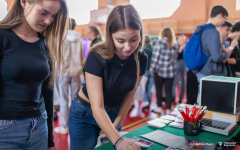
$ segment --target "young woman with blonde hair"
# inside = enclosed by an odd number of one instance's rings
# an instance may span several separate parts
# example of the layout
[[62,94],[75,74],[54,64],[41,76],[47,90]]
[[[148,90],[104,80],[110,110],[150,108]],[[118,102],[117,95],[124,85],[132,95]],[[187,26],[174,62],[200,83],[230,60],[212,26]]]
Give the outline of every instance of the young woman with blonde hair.
[[123,149],[128,150],[132,149],[137,150],[141,150],[134,142],[121,139],[118,130],[132,103],[135,92],[141,80],[146,68],[147,58],[140,50],[143,43],[143,35],[141,19],[133,6],[129,4],[126,5],[119,5],[113,9],[108,18],[106,26],[106,40],[104,43],[98,44],[92,47],[88,55],[84,69],[86,78],[86,85],[80,91],[77,98],[73,100],[70,110],[69,123],[70,145],[71,150],[90,150],[94,148],[96,144],[98,136],[107,137],[114,145],[114,149]]
[[161,113],[161,115],[165,115],[165,113],[162,109],[162,98],[163,100],[162,93],[162,88],[164,84],[166,94],[167,114],[170,113],[172,101],[172,90],[173,80],[176,73],[176,64],[177,58],[178,46],[176,42],[175,34],[173,29],[169,27],[164,27],[166,28],[163,28],[159,35],[160,35],[159,39],[156,43],[154,47],[152,56],[150,70],[149,70],[154,77],[154,81],[156,89],[157,103],[158,107],[152,111],[155,111],[153,112]]
[[97,26],[89,26],[87,33],[87,39],[91,41],[90,47],[94,46],[94,45],[103,41],[102,34],[100,30]]
[[53,83],[51,79],[53,74],[55,61],[59,64],[62,62],[62,45],[64,32],[66,27],[66,23],[68,19],[68,12],[65,0],[16,0],[6,17],[0,22],[0,53],[1,57],[0,62],[0,130],[0,149],[7,149],[48,150],[56,149],[54,147],[52,128],[53,104],[53,91],[50,82]]

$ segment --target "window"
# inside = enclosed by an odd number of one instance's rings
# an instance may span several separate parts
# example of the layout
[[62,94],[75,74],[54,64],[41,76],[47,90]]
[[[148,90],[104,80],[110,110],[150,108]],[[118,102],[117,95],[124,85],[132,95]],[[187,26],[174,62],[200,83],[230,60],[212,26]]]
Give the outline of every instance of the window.
[[240,0],[236,0],[236,11],[240,11]]
[[137,10],[141,18],[142,19],[146,19],[161,18],[168,17],[172,15],[177,9],[180,5],[181,0],[130,0],[130,2]]
[[84,24],[88,24],[90,21],[90,11],[96,9],[98,9],[98,0],[67,0],[68,7],[69,11],[69,17],[75,19],[77,24],[79,25]]
[[7,14],[7,4],[5,0],[0,0],[0,22]]

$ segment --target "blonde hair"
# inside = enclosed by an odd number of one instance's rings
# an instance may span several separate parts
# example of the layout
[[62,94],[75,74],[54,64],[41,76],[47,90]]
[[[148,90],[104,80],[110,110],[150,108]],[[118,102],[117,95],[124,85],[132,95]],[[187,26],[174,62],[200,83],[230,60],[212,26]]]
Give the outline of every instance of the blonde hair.
[[103,41],[102,34],[100,30],[97,26],[89,26],[89,28],[91,31],[92,32],[95,34],[96,38],[97,38],[101,41]]
[[[55,17],[52,23],[41,33],[44,37],[46,42],[46,45],[48,48],[50,60],[50,64],[52,68],[51,73],[51,86],[53,83],[53,77],[55,69],[55,61],[57,64],[57,73],[59,74],[63,72],[60,67],[61,64],[64,64],[62,48],[62,46],[64,38],[63,36],[65,31],[68,27],[68,9],[65,0],[56,0],[61,3],[61,7],[58,13]],[[7,29],[11,29],[21,24],[25,16],[24,17],[23,9],[21,5],[20,0],[15,0],[14,4],[13,5],[5,18],[1,21],[0,22],[0,28]],[[29,4],[35,4],[42,0],[27,0]]]
[[175,33],[173,29],[169,27],[166,27],[162,29],[159,34],[159,38],[161,39],[165,37],[167,38],[167,43],[168,47],[170,50],[175,46],[176,40]]
[[108,60],[112,59],[115,53],[116,49],[113,41],[112,34],[117,32],[121,30],[127,29],[127,28],[135,30],[140,30],[140,40],[139,44],[137,48],[134,52],[134,58],[136,63],[137,69],[136,73],[137,77],[136,84],[137,85],[139,79],[139,75],[140,71],[138,54],[143,45],[143,34],[142,23],[139,15],[134,7],[130,4],[123,4],[125,5],[120,5],[114,8],[108,17],[106,27],[106,41],[102,43],[98,44],[97,44],[90,49],[90,52],[95,51],[101,55],[104,59]]

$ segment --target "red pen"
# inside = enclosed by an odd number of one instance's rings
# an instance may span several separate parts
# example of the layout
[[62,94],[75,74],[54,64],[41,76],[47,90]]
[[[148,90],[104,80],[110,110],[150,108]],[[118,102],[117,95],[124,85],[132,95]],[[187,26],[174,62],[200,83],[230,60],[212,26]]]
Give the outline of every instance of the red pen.
[[202,111],[204,112],[200,115],[199,120],[206,114],[208,110],[204,110],[206,111]]
[[207,108],[207,106],[204,106],[203,109],[206,110]]
[[189,108],[187,104],[186,106],[186,114],[190,119],[189,114]]
[[190,122],[194,122],[193,115],[192,111],[191,113],[190,111]]
[[184,112],[184,110],[183,109],[179,109],[179,113],[180,112],[182,116],[185,121],[189,121],[188,118]]
[[198,112],[196,119],[195,117],[194,122],[198,122],[201,115],[202,115],[203,111],[202,109],[199,114]]
[[192,112],[195,111],[196,107],[196,104],[194,104],[192,110]]
[[198,111],[198,108],[196,107],[194,107],[193,113],[193,117],[195,120],[195,117]]
[[197,114],[201,114],[200,113],[202,109],[202,106],[199,106]]

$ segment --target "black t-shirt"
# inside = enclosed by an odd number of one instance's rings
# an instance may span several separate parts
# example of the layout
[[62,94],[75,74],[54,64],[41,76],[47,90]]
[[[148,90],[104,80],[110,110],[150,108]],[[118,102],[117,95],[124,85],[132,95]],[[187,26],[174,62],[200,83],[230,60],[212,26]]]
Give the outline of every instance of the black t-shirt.
[[39,33],[39,40],[35,42],[31,43],[27,42],[23,40],[16,34],[10,29],[0,29],[0,120],[11,120],[38,117],[46,110],[48,115],[47,124],[48,122],[48,147],[54,146],[53,140],[52,129],[53,103],[53,89],[49,85],[49,81],[50,68],[48,54],[45,45],[44,38]]
[[[228,73],[228,75],[232,74],[233,77],[236,77],[235,71],[240,72],[240,52],[239,45],[238,45],[235,47],[234,48],[231,55],[230,54],[230,58],[234,58],[236,60],[236,64],[234,65],[230,65],[230,67],[229,69],[227,65]],[[231,38],[227,38],[227,40],[229,43],[230,45],[232,41],[232,40]],[[226,64],[228,64],[227,62]],[[231,74],[230,72],[231,70]]]
[[[102,78],[103,82],[103,86],[104,104],[106,105],[113,106],[120,105],[125,97],[127,93],[129,93],[134,88],[136,81],[136,63],[134,58],[134,54],[132,54],[129,58],[125,60],[120,60],[115,54],[114,57],[110,60],[106,60],[101,57],[97,52],[92,52],[88,55],[84,69],[85,72],[95,75]],[[145,71],[147,63],[147,58],[146,54],[140,53],[139,53],[140,75],[141,77],[145,72]],[[85,84],[82,90],[86,97],[88,97],[87,89]]]
[[50,70],[48,62],[48,56],[45,48],[43,36],[40,36],[38,41],[31,43],[25,41],[18,37],[12,30],[8,30],[0,29],[0,57],[1,55],[0,64],[0,119],[19,119],[36,117],[41,115],[45,109],[44,103],[44,99],[41,93],[42,83],[46,80],[50,73]]

